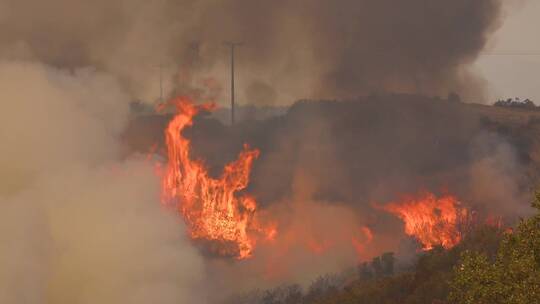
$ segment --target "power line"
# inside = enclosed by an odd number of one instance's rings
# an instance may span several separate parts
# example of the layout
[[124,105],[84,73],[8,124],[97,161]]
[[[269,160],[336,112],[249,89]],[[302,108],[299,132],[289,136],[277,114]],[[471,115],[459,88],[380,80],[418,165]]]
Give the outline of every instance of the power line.
[[486,56],[540,56],[540,51],[503,51],[501,52],[495,52],[481,53],[481,55]]

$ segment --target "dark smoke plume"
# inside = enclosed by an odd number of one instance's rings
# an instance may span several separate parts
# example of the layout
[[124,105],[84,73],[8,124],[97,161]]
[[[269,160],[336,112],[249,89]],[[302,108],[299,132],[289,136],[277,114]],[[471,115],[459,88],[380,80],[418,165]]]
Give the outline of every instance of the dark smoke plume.
[[227,84],[228,50],[221,44],[225,40],[244,41],[244,46],[239,49],[240,98],[243,102],[282,103],[298,97],[349,97],[381,91],[413,92],[432,95],[445,95],[455,90],[468,99],[481,95],[481,83],[467,71],[467,64],[473,61],[485,45],[489,35],[499,24],[501,0],[456,0],[450,1],[410,0],[406,1],[384,0],[342,0],[256,1],[240,0],[212,1],[208,0],[112,1],[99,0],[90,2],[59,0],[43,2],[27,0],[0,0],[0,44],[4,57],[28,57],[61,67],[94,66],[120,76],[136,98],[148,99],[158,97],[157,64],[164,64],[167,79],[166,88],[169,94],[190,94],[208,85],[208,78],[218,79],[218,83]]

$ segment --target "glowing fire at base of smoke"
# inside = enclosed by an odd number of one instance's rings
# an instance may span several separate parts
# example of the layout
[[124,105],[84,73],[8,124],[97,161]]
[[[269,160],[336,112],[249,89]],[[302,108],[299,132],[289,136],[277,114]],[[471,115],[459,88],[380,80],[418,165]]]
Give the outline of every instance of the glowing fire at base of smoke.
[[434,194],[425,192],[419,195],[418,198],[407,198],[400,202],[385,205],[383,209],[398,216],[404,222],[406,234],[413,237],[419,241],[422,245],[423,250],[430,250],[439,245],[447,249],[452,247],[461,241],[462,236],[461,225],[466,222],[468,215],[467,209],[461,207],[460,203],[455,196],[448,195],[438,198]]
[[259,151],[245,145],[237,160],[226,165],[220,178],[216,179],[209,176],[208,170],[202,161],[190,159],[191,142],[182,135],[182,131],[193,124],[193,118],[201,111],[208,111],[214,108],[214,104],[195,105],[189,100],[185,98],[180,98],[170,102],[177,108],[177,114],[169,124],[165,132],[168,161],[162,180],[162,201],[166,204],[176,206],[184,218],[193,239],[212,242],[212,246],[217,253],[223,255],[233,255],[241,259],[251,256],[258,236],[273,238],[276,232],[275,227],[264,227],[260,224],[257,214],[257,204],[254,198],[248,195],[241,195],[237,193],[247,187],[253,162],[259,156]]

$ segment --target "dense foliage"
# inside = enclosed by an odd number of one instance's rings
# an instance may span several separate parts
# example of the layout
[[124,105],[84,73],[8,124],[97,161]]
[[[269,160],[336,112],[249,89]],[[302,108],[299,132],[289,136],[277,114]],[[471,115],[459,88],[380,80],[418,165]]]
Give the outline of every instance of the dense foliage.
[[[540,212],[533,217],[522,221],[518,226],[515,232],[509,233],[505,236],[495,257],[491,258],[484,253],[476,251],[464,251],[460,264],[456,266],[450,297],[451,303],[462,304],[519,304],[540,303]],[[540,211],[540,195],[537,193],[537,199],[533,206]]]
[[514,98],[516,99],[499,100],[493,104],[495,105],[493,106],[504,107],[520,108],[527,109],[533,109],[537,108],[533,101],[529,100],[530,99],[521,100],[518,98]]

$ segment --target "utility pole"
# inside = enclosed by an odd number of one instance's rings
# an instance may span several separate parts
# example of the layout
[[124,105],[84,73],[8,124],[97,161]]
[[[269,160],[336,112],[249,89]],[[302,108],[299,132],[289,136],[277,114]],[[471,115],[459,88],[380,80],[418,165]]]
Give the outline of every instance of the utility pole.
[[226,46],[230,47],[231,53],[231,125],[234,125],[235,121],[235,48],[242,45],[244,43],[238,42],[223,42]]
[[163,68],[164,66],[162,62],[160,62],[158,66],[155,67],[159,69],[159,91],[160,89],[159,96],[159,102],[160,104],[163,103]]
[[159,68],[159,77],[160,95],[160,103],[163,103],[163,65],[160,61]]

